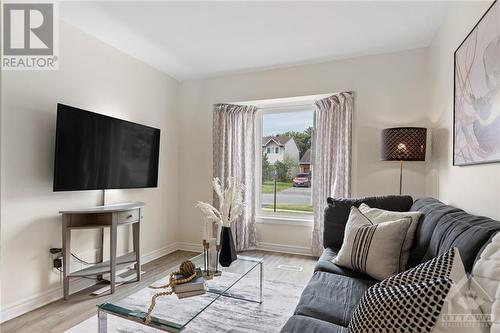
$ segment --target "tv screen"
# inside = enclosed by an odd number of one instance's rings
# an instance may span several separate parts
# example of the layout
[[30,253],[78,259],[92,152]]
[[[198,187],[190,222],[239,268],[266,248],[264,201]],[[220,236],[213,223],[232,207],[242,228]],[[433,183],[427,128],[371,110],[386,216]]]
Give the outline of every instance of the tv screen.
[[54,176],[53,191],[62,191],[137,188],[157,187],[159,154],[160,129],[158,129],[98,114],[58,103],[56,134]]

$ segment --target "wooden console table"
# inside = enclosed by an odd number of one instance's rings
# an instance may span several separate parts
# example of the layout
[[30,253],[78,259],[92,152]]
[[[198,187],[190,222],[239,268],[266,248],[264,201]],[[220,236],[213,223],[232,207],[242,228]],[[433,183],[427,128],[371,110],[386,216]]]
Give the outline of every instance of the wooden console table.
[[[114,293],[116,281],[116,270],[134,264],[137,276],[139,282],[141,273],[140,252],[140,233],[141,209],[146,204],[142,202],[132,202],[109,205],[99,206],[83,209],[70,210],[60,211],[63,220],[62,229],[63,269],[63,282],[64,300],[68,299],[69,293],[69,281],[72,277],[95,276],[101,276],[105,273],[110,273],[110,283],[111,293]],[[69,268],[71,253],[71,229],[101,229],[103,233],[103,228],[110,228],[110,261],[102,261],[104,244],[101,244],[101,262],[95,265],[73,272],[69,272]],[[117,236],[117,226],[126,224],[132,224],[133,234],[133,252],[128,253],[116,258]]]

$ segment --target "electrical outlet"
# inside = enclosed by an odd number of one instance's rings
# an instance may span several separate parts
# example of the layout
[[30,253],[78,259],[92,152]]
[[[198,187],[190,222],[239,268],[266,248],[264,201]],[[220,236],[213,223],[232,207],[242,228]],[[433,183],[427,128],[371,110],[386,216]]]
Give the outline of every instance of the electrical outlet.
[[53,260],[53,267],[57,269],[61,268],[62,266],[62,260],[61,258],[57,258]]
[[63,262],[62,261],[62,256],[63,256],[62,252],[62,248],[50,248],[49,250],[52,267],[53,268],[60,270],[62,267]]

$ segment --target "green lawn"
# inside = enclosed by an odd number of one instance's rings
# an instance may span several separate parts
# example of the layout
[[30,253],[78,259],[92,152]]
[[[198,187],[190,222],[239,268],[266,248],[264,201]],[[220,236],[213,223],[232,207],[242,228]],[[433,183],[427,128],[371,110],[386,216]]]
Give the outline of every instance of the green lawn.
[[[277,204],[276,207],[277,211],[284,212],[296,212],[311,213],[314,211],[313,210],[312,206],[305,204]],[[273,210],[273,205],[271,204],[267,204],[269,205],[264,205],[263,208],[265,210]]]
[[[273,193],[274,191],[274,182],[272,181],[267,181],[262,184],[262,193]],[[276,184],[276,188],[277,192],[279,192],[288,188],[292,187],[292,182],[277,182]]]

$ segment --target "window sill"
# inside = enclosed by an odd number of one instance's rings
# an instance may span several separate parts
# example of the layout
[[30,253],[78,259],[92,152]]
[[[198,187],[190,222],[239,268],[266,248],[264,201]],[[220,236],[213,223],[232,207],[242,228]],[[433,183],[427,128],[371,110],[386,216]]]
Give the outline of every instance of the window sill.
[[288,225],[293,226],[308,227],[312,227],[313,223],[313,216],[307,217],[300,217],[282,216],[278,216],[260,215],[256,217],[256,222],[262,224]]

